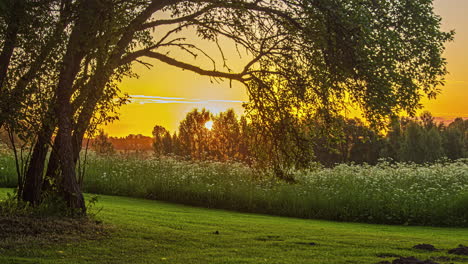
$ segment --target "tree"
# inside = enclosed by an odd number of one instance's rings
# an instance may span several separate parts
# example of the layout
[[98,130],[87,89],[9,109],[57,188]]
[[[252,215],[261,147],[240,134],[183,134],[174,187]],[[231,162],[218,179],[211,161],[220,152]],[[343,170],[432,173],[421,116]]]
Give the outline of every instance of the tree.
[[213,156],[217,159],[222,161],[238,159],[240,150],[239,151],[241,137],[240,130],[240,126],[235,113],[233,109],[229,109],[225,112],[222,112],[218,115],[213,118],[213,125],[211,131],[212,136],[210,142],[209,147],[211,151]]
[[53,118],[47,109],[51,106],[54,97],[53,93],[54,81],[58,78],[59,68],[59,58],[63,55],[65,39],[65,29],[71,22],[72,5],[70,1],[46,1],[40,4],[34,1],[8,1],[15,3],[9,7],[17,8],[20,2],[23,9],[23,16],[17,14],[18,8],[15,12],[17,16],[13,19],[20,23],[16,41],[5,41],[3,51],[9,44],[13,45],[14,52],[9,60],[2,60],[7,66],[7,71],[5,75],[0,76],[3,80],[0,89],[1,96],[0,107],[0,126],[5,125],[11,131],[30,141],[37,141],[25,177],[24,186],[19,186],[19,195],[25,200],[34,204],[40,200],[40,190],[42,186],[42,179],[44,164],[47,154],[49,141],[55,128],[49,124]]
[[113,144],[109,141],[109,137],[108,136],[104,131],[105,130],[100,130],[98,134],[94,139],[92,145],[93,148],[96,152],[97,153],[101,155],[110,155],[115,153],[115,150]]
[[454,160],[461,158],[468,157],[468,121],[464,120],[461,118],[456,118],[453,122],[449,124],[442,134],[443,140],[443,145],[445,152],[446,156],[451,159]]
[[420,119],[423,127],[425,128],[423,129],[429,130],[436,126],[436,124],[432,115],[429,111],[425,111],[420,115]]
[[175,131],[171,137],[171,142],[172,152],[174,155],[183,156],[183,153],[179,138],[176,132]]
[[[394,160],[399,161],[410,161],[418,163],[429,162],[433,162],[445,156],[451,159],[455,159],[463,157],[463,139],[462,132],[445,127],[443,123],[436,123],[432,114],[428,112],[424,112],[419,118],[409,118],[405,117],[399,118],[394,118],[391,123],[391,127],[386,137],[386,145],[382,154],[383,157],[390,157]],[[448,127],[453,128],[456,126],[450,124]],[[462,119],[459,124],[464,124]]]
[[162,139],[162,148],[164,149],[164,153],[165,155],[169,155],[174,154],[174,143],[171,134],[168,132],[167,132]]
[[208,122],[211,118],[211,113],[203,108],[200,112],[197,108],[186,114],[185,120],[182,120],[179,126],[178,141],[180,150],[182,155],[189,157],[196,160],[202,160],[208,157],[209,146],[208,148],[209,130],[205,126],[206,122]]
[[[25,74],[8,74],[6,84],[22,78],[38,61],[47,61],[53,73],[41,75],[43,68],[28,76],[23,89],[19,89],[19,103],[27,99],[46,98],[38,101],[41,124],[37,132],[31,164],[36,164],[25,184],[32,186],[33,196],[23,198],[32,203],[40,202],[42,173],[52,135],[56,133],[45,176],[54,179],[59,194],[68,202],[69,206],[85,212],[84,201],[76,181],[75,168],[84,135],[97,115],[99,120],[114,119],[105,110],[114,109],[126,100],[114,101],[119,93],[115,84],[125,76],[131,75],[131,63],[149,64],[141,58],[152,59],[209,77],[213,80],[226,79],[242,82],[249,92],[250,102],[247,106],[249,119],[254,121],[259,133],[272,144],[271,150],[282,155],[274,155],[275,169],[280,171],[296,164],[305,164],[307,160],[301,153],[306,150],[308,140],[301,128],[301,118],[320,111],[326,119],[340,111],[348,99],[363,109],[364,116],[372,123],[377,125],[393,112],[404,110],[413,114],[423,93],[434,97],[446,71],[445,60],[441,57],[444,43],[452,38],[453,33],[440,32],[440,18],[433,13],[431,1],[390,1],[358,0],[342,1],[320,0],[316,1],[198,0],[134,0],[127,1],[99,0],[54,1],[50,0],[43,3],[47,27],[51,41],[43,41],[31,46],[43,52],[44,59],[23,60],[15,58],[8,65],[8,70],[24,64]],[[228,68],[220,39],[228,39],[246,51],[251,59],[238,71]],[[219,68],[208,52],[181,35],[188,30],[194,30],[200,38],[214,43],[219,48],[223,67]],[[171,57],[166,48],[178,49],[196,58],[203,57],[213,61],[213,68],[207,69],[188,59]],[[28,111],[29,105],[21,104],[13,109],[12,117]],[[14,42],[14,50],[25,39],[31,42],[34,32],[30,32]],[[35,96],[44,92],[43,75],[47,77],[47,97]],[[35,13],[29,12],[34,19]]]
[[[393,113],[403,111],[413,114],[418,107],[421,94],[415,91],[420,91],[431,97],[435,96],[446,72],[445,62],[441,55],[444,43],[452,38],[452,33],[440,33],[440,19],[432,11],[432,1],[354,1],[303,1],[299,12],[305,18],[306,32],[298,32],[289,44],[292,50],[281,57],[266,57],[262,62],[265,68],[278,73],[277,78],[267,74],[255,76],[258,80],[249,86],[250,93],[262,99],[252,100],[249,105],[250,114],[259,115],[262,123],[273,123],[279,120],[300,119],[312,112],[321,112],[326,120],[332,120],[331,116],[339,114],[348,101],[362,109],[364,117],[374,126],[381,126],[384,120]],[[276,131],[270,128],[265,134],[274,139]],[[430,73],[425,70],[430,68],[434,70]],[[293,135],[298,133],[290,130]],[[424,14],[419,16],[413,14]]]
[[426,151],[425,140],[425,134],[423,129],[416,121],[411,121],[408,125],[406,129],[404,134],[404,138],[402,146],[402,160],[407,161],[412,161],[417,163],[421,163],[425,162],[425,155]]
[[159,157],[173,152],[172,147],[172,139],[170,134],[168,130],[161,126],[157,125],[153,128],[153,149],[156,156]]
[[433,162],[443,157],[444,155],[443,143],[442,138],[439,132],[436,127],[432,126],[429,130],[426,130],[425,141],[426,150],[425,155],[426,153],[425,161],[428,162]]
[[443,157],[444,153],[442,138],[435,124],[427,126],[427,123],[421,122],[417,122],[415,119],[409,122],[404,131],[404,138],[402,142],[401,154],[400,155],[400,160],[416,162],[416,163],[433,162]]
[[382,138],[374,131],[362,123],[362,121],[356,118],[354,119],[347,119],[346,122],[344,134],[348,136],[348,140],[350,145],[349,152],[347,160],[352,161],[358,163],[376,164],[380,156],[379,152],[382,146]]
[[239,124],[240,130],[240,139],[238,143],[239,155],[240,160],[248,164],[252,164],[252,155],[253,143],[251,139],[254,137],[255,133],[252,127],[248,122],[245,116],[243,114],[240,118]]

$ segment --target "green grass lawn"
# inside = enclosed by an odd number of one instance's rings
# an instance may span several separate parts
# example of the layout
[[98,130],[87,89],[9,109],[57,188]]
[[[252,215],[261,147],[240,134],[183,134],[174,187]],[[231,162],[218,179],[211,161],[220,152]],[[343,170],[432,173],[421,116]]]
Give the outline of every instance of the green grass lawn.
[[[366,263],[374,263],[395,258],[381,258],[376,255],[382,254],[395,254],[405,256],[414,256],[420,259],[427,259],[432,256],[458,257],[445,252],[461,244],[468,244],[468,229],[374,225],[310,220],[241,213],[192,207],[141,199],[107,196],[101,196],[98,205],[103,208],[97,218],[112,226],[114,231],[108,236],[101,239],[57,244],[50,244],[46,246],[30,245],[0,250],[0,263],[184,263]],[[443,250],[439,252],[427,252],[411,249],[415,244],[429,243]],[[0,189],[0,198],[5,196],[7,189]],[[468,257],[459,262],[450,260],[450,263],[463,263]],[[317,245],[310,245],[311,241]]]

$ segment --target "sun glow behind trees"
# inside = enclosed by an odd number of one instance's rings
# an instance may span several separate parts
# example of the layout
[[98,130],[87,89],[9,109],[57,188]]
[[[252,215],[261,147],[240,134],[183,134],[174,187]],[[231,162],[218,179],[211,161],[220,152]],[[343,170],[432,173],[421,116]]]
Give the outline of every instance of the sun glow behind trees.
[[[448,61],[448,68],[450,73],[447,77],[447,84],[442,89],[442,93],[434,100],[423,99],[424,108],[433,113],[436,118],[450,122],[456,117],[468,117],[468,112],[466,108],[466,102],[468,98],[468,52],[466,48],[468,44],[468,17],[464,14],[468,7],[468,0],[434,0],[435,12],[442,17],[442,27],[444,31],[456,29],[455,41],[448,44],[446,54]],[[211,83],[208,77],[200,76],[196,74],[178,69],[160,62],[151,62],[157,70],[148,69],[144,66],[139,64],[134,65],[135,71],[140,75],[139,79],[125,79],[121,86],[122,90],[131,94],[159,95],[160,96],[241,101],[248,101],[246,89],[234,81],[231,88],[229,82]],[[162,124],[169,130],[173,132],[177,130],[178,123],[194,108],[205,108],[216,114],[233,107],[238,116],[243,114],[242,102],[209,102],[205,101],[202,103],[159,103],[139,105],[132,103],[122,108],[120,120],[106,126],[105,130],[114,136],[125,136],[129,134],[138,134],[151,135],[154,123]],[[236,69],[241,66],[242,59],[246,59],[245,53],[240,59],[234,47],[229,47],[226,54],[230,68]],[[185,56],[179,51],[170,51],[178,56]],[[212,47],[209,51],[216,51],[217,47]],[[217,53],[213,52],[213,57],[219,57]],[[209,45],[203,41],[204,46]],[[198,63],[202,58],[197,58]]]
[[213,127],[213,121],[211,120],[205,123],[205,128],[208,128],[206,129],[211,130]]

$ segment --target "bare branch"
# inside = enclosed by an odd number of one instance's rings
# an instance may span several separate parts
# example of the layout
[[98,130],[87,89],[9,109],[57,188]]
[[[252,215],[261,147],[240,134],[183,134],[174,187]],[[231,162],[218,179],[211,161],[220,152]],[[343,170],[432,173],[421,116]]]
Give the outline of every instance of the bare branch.
[[206,70],[194,65],[183,62],[177,60],[160,53],[147,50],[140,52],[141,56],[144,56],[156,59],[163,62],[176,67],[194,72],[198,74],[212,77],[216,78],[220,78],[236,80],[243,83],[247,80],[245,73],[230,73],[222,72],[214,70]]
[[[252,3],[247,3],[239,1],[234,1],[230,3],[225,3],[221,1],[223,8],[230,9],[243,9],[262,12],[263,13],[276,16],[281,18],[285,20],[296,28],[299,29],[303,29],[302,25],[299,23],[292,17],[287,13],[283,11],[265,6],[261,6],[258,4],[262,1],[256,1]],[[200,2],[216,4],[215,5],[221,2],[217,0],[204,0]]]
[[[171,35],[181,30],[186,27],[190,26],[190,24],[185,24],[180,26],[179,26],[173,29],[168,31],[152,48],[154,48],[158,47],[162,43]],[[178,40],[183,38],[176,38],[175,40],[171,40],[173,41]]]
[[[204,56],[212,62],[214,70],[215,68],[216,70],[216,61],[207,53],[202,49],[197,47],[196,45],[188,43],[169,43],[160,45],[161,47],[164,46],[174,46],[179,48],[193,56],[196,59],[199,54],[196,53],[196,51],[197,51],[204,55]],[[195,50],[195,51],[190,50],[192,49]]]
[[120,58],[128,45],[133,39],[135,33],[141,26],[145,21],[151,17],[151,15],[167,6],[173,4],[177,4],[183,0],[160,0],[162,1],[153,0],[148,7],[147,7],[124,28],[122,35],[112,53],[110,60],[111,64],[115,62],[118,63]]
[[136,59],[135,61],[141,64],[147,68],[147,69],[151,69],[151,68],[153,65],[149,63]]
[[220,7],[220,5],[210,5],[205,7],[194,13],[185,16],[172,19],[168,19],[158,20],[151,22],[146,23],[141,25],[138,29],[138,31],[145,30],[151,28],[157,27],[157,26],[174,24],[184,22],[195,18],[213,9]]

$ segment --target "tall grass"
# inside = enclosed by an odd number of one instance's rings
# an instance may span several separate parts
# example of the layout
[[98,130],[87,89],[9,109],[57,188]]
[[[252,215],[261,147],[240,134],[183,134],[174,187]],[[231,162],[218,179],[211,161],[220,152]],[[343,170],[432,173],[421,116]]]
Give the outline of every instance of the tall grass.
[[18,183],[16,169],[14,156],[6,149],[6,146],[3,146],[0,142],[0,186],[3,187],[7,187],[11,188],[16,187]]
[[[290,184],[278,181],[274,178],[259,174],[255,171],[238,163],[196,162],[179,161],[174,159],[144,159],[116,157],[101,157],[93,155],[89,160],[84,185],[85,192],[149,198],[199,206],[296,217],[334,220],[392,224],[454,226],[468,226],[468,160],[423,165],[381,162],[377,166],[340,164],[332,168],[318,168],[296,172],[297,184]],[[0,185],[7,185],[12,180],[7,180],[4,173],[0,170]],[[0,157],[0,167],[9,168],[10,160]]]

